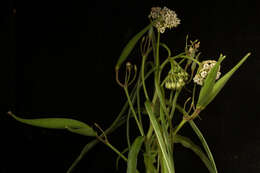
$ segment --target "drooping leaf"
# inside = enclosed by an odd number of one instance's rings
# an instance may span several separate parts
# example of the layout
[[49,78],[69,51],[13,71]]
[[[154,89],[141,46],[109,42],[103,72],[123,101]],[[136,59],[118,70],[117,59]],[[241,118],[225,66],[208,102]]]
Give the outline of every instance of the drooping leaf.
[[128,155],[127,172],[128,173],[136,173],[137,171],[137,157],[143,143],[144,139],[144,137],[140,136],[138,136],[133,143],[131,147]]
[[15,116],[12,112],[8,112],[8,114],[18,121],[23,123],[26,124],[38,127],[54,129],[67,129],[69,128],[74,130],[78,130],[78,133],[83,133],[84,130],[84,135],[89,136],[96,136],[96,132],[89,126],[83,122],[77,120],[66,118],[44,118],[30,119],[26,119]]
[[210,173],[216,173],[216,172],[213,167],[210,161],[207,157],[203,152],[199,146],[195,144],[188,138],[180,135],[176,135],[175,138],[174,142],[176,143],[180,143],[181,144],[186,148],[190,149],[191,150],[199,157],[200,157],[200,158],[204,164],[208,169]]
[[87,152],[88,154],[88,151],[94,147],[99,141],[96,139],[93,140],[87,144],[85,145],[80,154],[73,163],[67,171],[66,173],[72,173],[72,172],[74,168],[83,157]]

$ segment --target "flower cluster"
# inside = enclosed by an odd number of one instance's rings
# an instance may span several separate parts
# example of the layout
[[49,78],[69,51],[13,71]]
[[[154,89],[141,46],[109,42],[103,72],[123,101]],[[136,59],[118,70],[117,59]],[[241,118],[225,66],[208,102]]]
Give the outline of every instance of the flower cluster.
[[148,17],[152,19],[154,21],[154,25],[158,30],[160,33],[164,33],[166,28],[172,29],[170,28],[176,27],[180,24],[180,20],[175,12],[171,10],[166,7],[165,6],[162,10],[160,7],[153,7],[152,6],[150,15]]
[[[193,81],[199,85],[203,85],[203,83],[207,76],[210,70],[215,66],[217,62],[213,60],[206,60],[208,61],[204,61],[201,63],[201,67],[199,68],[197,73],[193,79]],[[220,71],[220,67],[219,67],[216,78],[216,80],[219,79],[220,75],[221,75]]]
[[181,88],[185,85],[185,83],[188,79],[188,73],[187,73],[182,69],[180,67],[176,67],[176,68],[173,69],[175,70],[170,70],[165,80],[165,86],[167,89],[176,90],[180,89]]

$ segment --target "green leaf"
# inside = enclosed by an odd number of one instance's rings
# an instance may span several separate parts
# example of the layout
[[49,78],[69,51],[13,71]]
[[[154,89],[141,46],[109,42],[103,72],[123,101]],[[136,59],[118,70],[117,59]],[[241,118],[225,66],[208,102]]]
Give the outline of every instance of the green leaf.
[[116,70],[120,70],[119,69],[122,64],[127,58],[138,41],[152,26],[152,24],[150,24],[142,30],[133,37],[127,44],[122,51],[120,56],[115,67]]
[[146,109],[152,125],[154,129],[159,145],[162,152],[163,158],[165,162],[168,172],[173,173],[175,172],[174,168],[174,164],[173,163],[169,157],[170,157],[168,153],[167,152],[166,146],[163,139],[162,133],[161,133],[159,125],[152,110],[151,102],[150,101],[146,101],[145,104]]
[[144,139],[144,137],[140,136],[136,138],[131,147],[128,155],[127,172],[128,173],[136,173],[137,169],[136,170],[137,166],[137,157],[143,143]]
[[46,118],[30,119],[26,119],[15,116],[12,112],[8,112],[8,114],[18,121],[23,123],[26,124],[38,127],[54,129],[69,129],[77,131],[77,133],[84,133],[84,135],[89,136],[96,136],[96,133],[91,127],[84,123],[80,121],[72,119],[64,118]]
[[[217,170],[215,162],[213,156],[207,143],[203,135],[197,126],[194,122],[195,121],[192,120],[188,121],[188,122],[192,128],[194,132],[195,132],[203,146],[212,165],[215,172],[217,173]],[[176,107],[182,114],[187,116],[188,114],[180,105],[176,104]]]
[[88,154],[88,151],[94,147],[99,141],[96,139],[93,140],[87,144],[85,145],[80,154],[70,167],[67,171],[66,173],[72,173],[72,172],[74,168],[83,157],[87,152]]
[[214,159],[214,158],[208,145],[207,142],[202,133],[195,123],[194,122],[193,120],[190,120],[189,123],[193,130],[196,134],[201,142],[204,148],[204,150],[205,150],[212,165],[214,170],[216,173],[218,172],[217,169]]
[[197,103],[197,107],[203,109],[205,107],[206,103],[208,100],[210,94],[215,84],[217,74],[220,64],[225,58],[226,57],[221,55],[218,61],[215,66],[211,69],[206,78],[204,82],[203,86],[200,91],[199,98]]
[[227,73],[221,78],[217,81],[213,88],[211,92],[211,94],[209,94],[209,97],[206,103],[205,102],[205,106],[209,104],[216,96],[222,89],[230,78],[236,71],[247,59],[251,54],[252,53],[247,53],[237,64],[236,66],[235,66]]
[[86,136],[96,136],[96,132],[91,128],[90,127],[86,128],[87,127],[79,128],[72,128],[68,126],[67,125],[66,129],[71,132],[74,133]]
[[195,144],[188,138],[180,135],[176,135],[175,137],[175,141],[173,142],[178,143],[179,143],[183,145],[185,147],[192,150],[202,161],[208,169],[210,173],[216,173],[216,172],[213,167],[210,161],[207,157],[203,152],[199,146]]
[[[127,121],[124,119],[122,119],[122,117],[127,110],[128,106],[128,101],[126,101],[122,109],[115,120],[113,122],[108,129],[105,130],[105,134],[107,135],[111,133],[117,129],[119,127],[125,123]],[[86,153],[98,143],[100,142],[99,140],[95,139],[94,140],[87,144],[85,146],[82,150],[78,157],[75,160],[68,170],[67,173],[72,173],[72,172],[75,167],[81,160]],[[134,104],[136,100],[136,87],[138,87],[137,83],[136,85],[131,92],[131,98],[133,101]],[[145,80],[151,75],[154,70],[154,68],[150,70],[149,70],[145,77]],[[141,87],[140,85],[139,87]]]

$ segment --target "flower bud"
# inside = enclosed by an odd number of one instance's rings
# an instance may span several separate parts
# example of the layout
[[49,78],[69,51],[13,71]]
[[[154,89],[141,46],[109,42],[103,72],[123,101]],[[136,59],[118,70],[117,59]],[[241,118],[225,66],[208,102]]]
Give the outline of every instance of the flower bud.
[[177,90],[181,88],[185,85],[185,83],[188,79],[188,73],[186,72],[180,67],[176,65],[175,64],[174,69],[171,69],[168,74],[165,80],[165,87],[168,89]]

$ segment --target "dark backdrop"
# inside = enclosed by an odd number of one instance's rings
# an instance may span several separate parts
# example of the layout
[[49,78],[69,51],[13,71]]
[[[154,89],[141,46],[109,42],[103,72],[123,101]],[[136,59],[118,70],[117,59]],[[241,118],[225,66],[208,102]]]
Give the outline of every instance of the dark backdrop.
[[[188,33],[192,39],[200,39],[203,59],[217,58],[221,52],[227,56],[222,66],[222,73],[226,72],[234,65],[248,52],[252,52],[251,56],[233,77],[218,96],[201,115],[202,120],[196,120],[209,143],[215,158],[219,172],[255,173],[260,171],[260,127],[259,108],[260,84],[259,80],[260,66],[259,54],[260,28],[259,16],[260,9],[258,1],[165,1],[147,1],[132,0],[118,1],[79,1],[59,2],[38,0],[32,1],[0,1],[0,80],[0,104],[1,108],[0,123],[0,134],[1,140],[0,155],[1,159],[0,168],[0,173],[25,172],[65,172],[84,146],[91,138],[75,135],[65,131],[44,129],[32,127],[17,122],[6,115],[7,110],[12,110],[18,115],[25,118],[61,116],[81,120],[90,124],[97,123],[104,129],[113,121],[120,109],[125,99],[123,91],[115,82],[114,66],[123,47],[132,36],[148,24],[147,16],[152,6],[165,6],[175,10],[181,20],[181,25],[176,29],[163,34],[162,39],[172,50],[181,51],[185,44],[185,38]],[[76,168],[74,172],[114,172],[116,155],[105,146],[100,144],[84,158]],[[203,165],[194,154],[180,147],[176,159],[177,172],[207,172]],[[121,128],[109,138],[113,144],[121,150],[126,146],[125,129]],[[182,132],[190,136],[194,136],[187,125]],[[119,172],[124,172],[125,165],[121,160]]]

